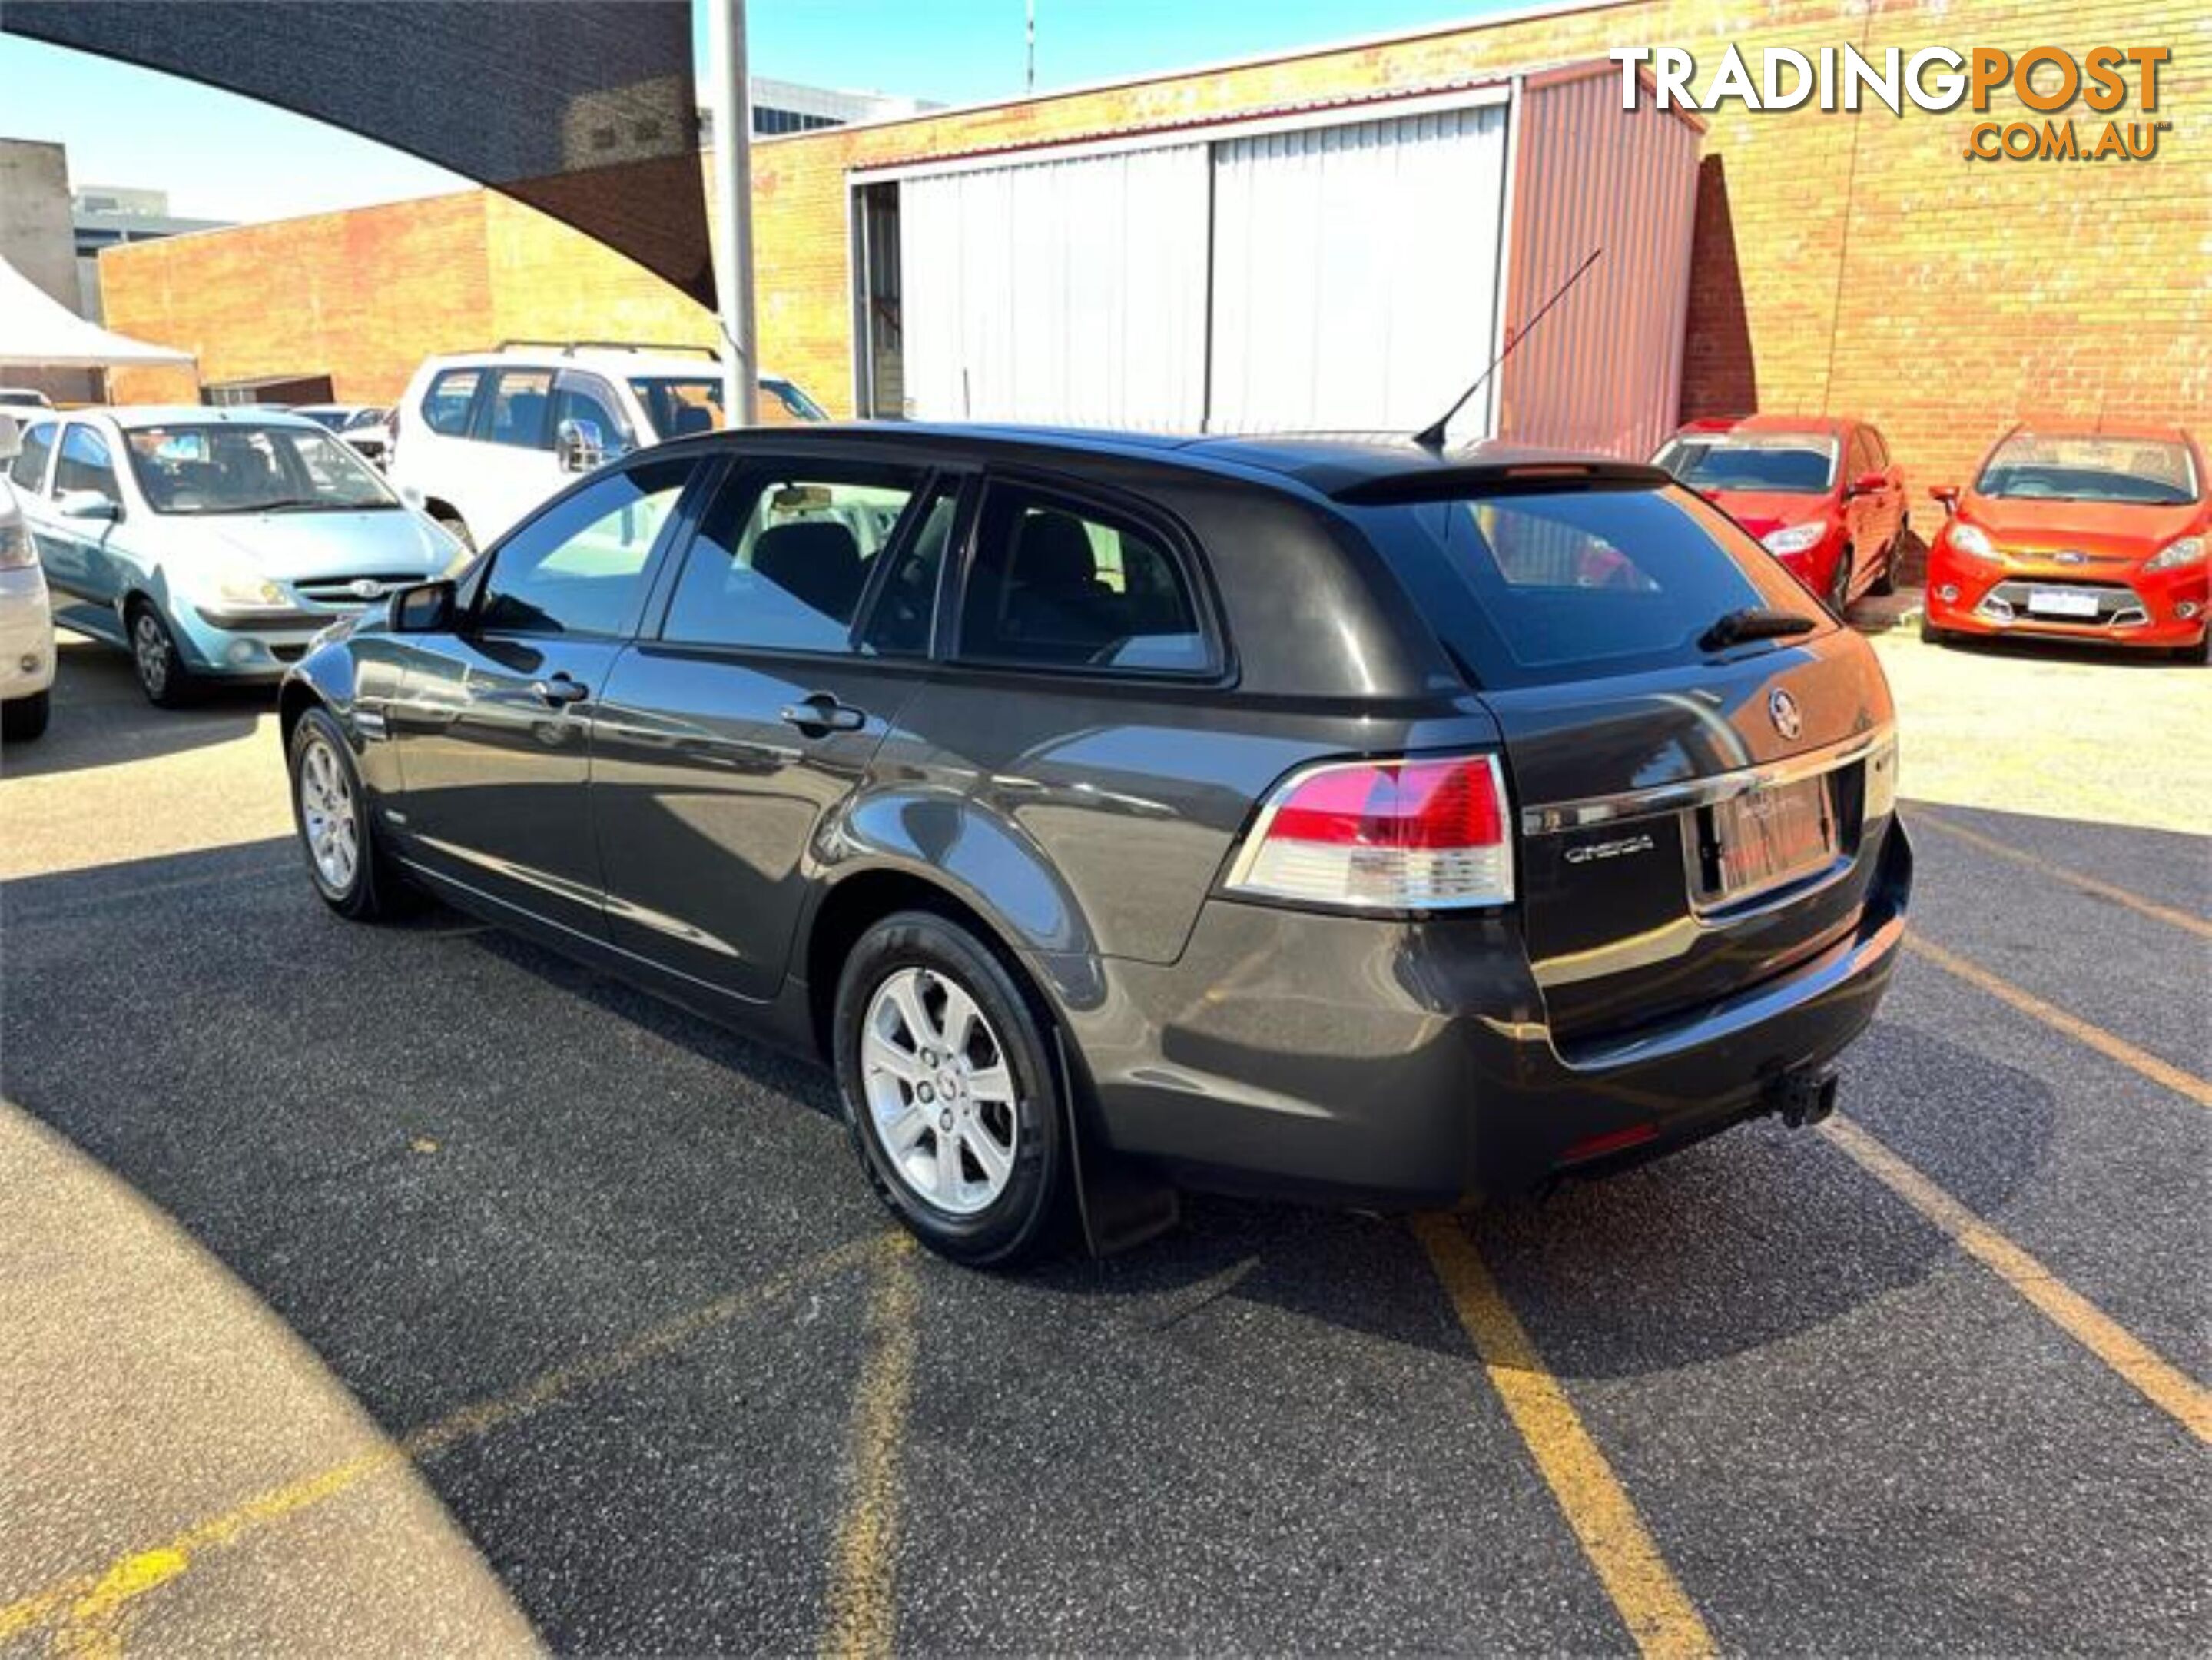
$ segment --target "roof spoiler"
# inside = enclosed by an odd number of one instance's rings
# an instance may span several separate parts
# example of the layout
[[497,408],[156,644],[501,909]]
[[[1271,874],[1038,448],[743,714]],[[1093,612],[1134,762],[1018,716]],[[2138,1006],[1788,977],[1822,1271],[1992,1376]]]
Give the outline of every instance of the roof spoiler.
[[1563,459],[1558,460],[1481,463],[1414,468],[1382,477],[1362,479],[1331,493],[1333,500],[1355,506],[1401,505],[1480,496],[1548,493],[1574,489],[1651,489],[1677,482],[1665,470],[1649,465],[1608,460]]

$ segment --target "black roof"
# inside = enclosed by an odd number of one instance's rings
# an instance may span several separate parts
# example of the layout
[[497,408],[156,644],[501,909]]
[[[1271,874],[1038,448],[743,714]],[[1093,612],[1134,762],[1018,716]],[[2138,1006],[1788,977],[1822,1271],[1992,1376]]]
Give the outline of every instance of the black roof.
[[[1272,473],[1334,498],[1352,501],[1417,499],[1424,495],[1512,483],[1597,481],[1654,487],[1673,482],[1661,469],[1595,455],[1485,441],[1444,450],[1431,449],[1402,435],[1361,434],[1182,435],[1042,426],[895,422],[835,423],[815,429],[824,434],[863,434],[926,440],[956,447],[1009,448],[1142,458],[1243,474]],[[780,427],[777,437],[789,437],[792,429]]]

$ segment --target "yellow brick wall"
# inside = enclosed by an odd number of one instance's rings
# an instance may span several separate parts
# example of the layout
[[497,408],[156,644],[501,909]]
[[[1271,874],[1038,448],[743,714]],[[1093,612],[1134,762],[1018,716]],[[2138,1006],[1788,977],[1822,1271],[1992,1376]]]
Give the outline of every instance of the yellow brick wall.
[[[1422,88],[1602,54],[1613,46],[1686,46],[1710,77],[1724,45],[1886,47],[2170,46],[2157,118],[2172,121],[2154,162],[1967,162],[1960,155],[1973,122],[2026,116],[2007,92],[1990,112],[1714,112],[1705,143],[1686,370],[1686,413],[1745,410],[1851,413],[1881,424],[1917,486],[1959,477],[2016,412],[2177,421],[2212,429],[2212,17],[2199,0],[1768,0],[1758,4],[1649,0],[973,112],[770,140],[754,148],[757,307],[763,362],[796,379],[835,412],[850,412],[853,381],[846,185],[848,170],[982,149],[1095,137],[1310,100]],[[421,355],[518,334],[712,341],[712,319],[635,267],[517,204],[476,194],[120,250],[102,261],[113,325],[201,352],[204,379],[328,368],[344,398],[392,396]],[[2101,125],[2076,105],[2085,137]]]

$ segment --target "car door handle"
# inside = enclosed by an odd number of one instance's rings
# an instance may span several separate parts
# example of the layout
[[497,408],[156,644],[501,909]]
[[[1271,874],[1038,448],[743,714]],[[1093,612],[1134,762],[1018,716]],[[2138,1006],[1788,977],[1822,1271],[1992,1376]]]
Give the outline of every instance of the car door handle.
[[864,710],[842,703],[830,693],[814,693],[797,703],[785,706],[780,711],[780,718],[785,722],[805,731],[857,731],[864,727],[867,719]]
[[532,690],[536,696],[547,704],[556,707],[579,702],[589,696],[588,688],[565,673],[556,673],[549,679],[534,682]]

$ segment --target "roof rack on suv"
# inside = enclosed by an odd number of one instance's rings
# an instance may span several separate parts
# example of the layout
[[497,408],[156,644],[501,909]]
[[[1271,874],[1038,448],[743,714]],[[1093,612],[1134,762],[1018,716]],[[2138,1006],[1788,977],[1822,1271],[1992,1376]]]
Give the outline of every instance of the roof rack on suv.
[[501,340],[495,350],[501,351],[529,347],[555,349],[569,356],[581,350],[612,350],[643,353],[695,353],[719,362],[720,352],[715,347],[682,343],[595,340],[566,341],[548,339],[512,338]]

